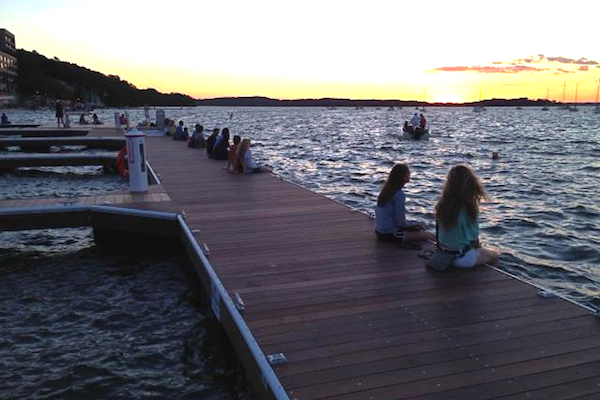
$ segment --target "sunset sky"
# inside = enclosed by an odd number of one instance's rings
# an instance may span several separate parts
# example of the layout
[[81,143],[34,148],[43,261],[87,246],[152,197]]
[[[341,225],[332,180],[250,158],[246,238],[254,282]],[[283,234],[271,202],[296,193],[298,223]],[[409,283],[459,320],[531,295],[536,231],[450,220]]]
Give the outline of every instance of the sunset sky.
[[600,50],[598,28],[600,24],[600,0],[558,2],[521,0],[496,2],[456,0],[430,1],[312,1],[257,0],[253,1],[122,1],[0,0],[0,26],[15,34],[17,47],[37,52],[108,74],[115,74],[141,88],[153,87],[164,92],[182,92],[198,98],[259,95],[282,99],[332,97],[467,102],[481,99],[522,97],[547,98],[563,101],[563,86],[566,82],[565,101],[595,101],[600,74]]

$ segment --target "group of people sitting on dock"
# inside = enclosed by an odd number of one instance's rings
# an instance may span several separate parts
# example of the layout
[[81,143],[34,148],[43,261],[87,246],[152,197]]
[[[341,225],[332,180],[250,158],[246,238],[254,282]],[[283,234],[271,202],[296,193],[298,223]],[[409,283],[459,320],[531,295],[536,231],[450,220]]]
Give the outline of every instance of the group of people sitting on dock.
[[199,124],[195,125],[194,132],[190,135],[183,121],[179,121],[176,128],[174,121],[169,120],[166,133],[167,136],[172,136],[173,140],[178,140],[187,141],[187,146],[193,148],[205,148],[207,153],[208,157],[217,160],[227,160],[228,164],[226,170],[232,173],[241,173],[246,174],[264,172],[270,172],[271,170],[263,166],[257,165],[252,156],[251,146],[251,142],[249,138],[242,139],[239,135],[234,135],[230,144],[230,133],[228,128],[223,128],[220,132],[219,128],[214,128],[209,136],[205,139],[203,126]]
[[418,116],[416,112],[411,119],[410,124],[406,120],[403,127],[405,131],[415,137],[415,139],[419,139],[426,129],[427,121],[423,113]]
[[[79,120],[79,124],[84,125],[90,124],[89,123],[89,121],[85,118],[85,114],[82,113],[80,116]],[[103,124],[102,123],[97,116],[98,115],[94,113],[92,116],[92,124],[97,125]]]
[[411,173],[407,164],[397,164],[392,169],[378,197],[375,210],[376,234],[379,240],[396,243],[402,247],[419,248],[418,241],[436,241],[438,249],[453,254],[452,266],[460,268],[471,268],[478,265],[497,263],[498,255],[495,251],[482,247],[479,238],[479,225],[478,221],[480,201],[485,197],[483,186],[471,168],[460,163],[450,170],[443,188],[441,197],[436,204],[434,212],[436,223],[436,235],[426,231],[423,224],[406,220],[406,197],[403,188],[410,181]]

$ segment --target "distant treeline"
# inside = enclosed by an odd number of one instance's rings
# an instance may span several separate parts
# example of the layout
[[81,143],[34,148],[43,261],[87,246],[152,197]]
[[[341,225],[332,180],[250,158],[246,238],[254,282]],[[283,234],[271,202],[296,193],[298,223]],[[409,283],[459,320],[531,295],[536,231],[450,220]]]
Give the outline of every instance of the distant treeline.
[[115,107],[153,105],[174,106],[195,105],[195,99],[179,93],[164,94],[152,89],[140,90],[130,83],[114,75],[105,75],[71,63],[61,61],[56,58],[50,59],[33,51],[17,50],[18,68],[17,91],[23,101],[34,99],[43,101],[57,99]]
[[451,107],[457,107],[472,106],[476,104],[480,104],[486,106],[542,106],[560,104],[555,102],[546,100],[530,100],[526,98],[512,99],[498,99],[484,100],[479,102],[461,103],[430,103],[419,101],[383,100],[359,100],[332,98],[314,99],[281,100],[258,96],[256,97],[233,97],[198,100],[196,105],[205,106],[237,106],[294,107],[302,106],[313,107],[434,107],[438,106]]

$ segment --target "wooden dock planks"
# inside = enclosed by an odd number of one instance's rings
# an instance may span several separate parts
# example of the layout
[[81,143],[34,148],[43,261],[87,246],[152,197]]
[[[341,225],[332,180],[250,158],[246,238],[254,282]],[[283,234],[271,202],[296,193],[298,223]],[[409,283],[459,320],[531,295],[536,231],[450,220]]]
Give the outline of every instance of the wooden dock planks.
[[[148,138],[148,157],[172,200],[185,211],[191,229],[201,229],[200,239],[211,247],[210,261],[231,294],[240,293],[246,305],[244,316],[265,354],[284,352],[289,362],[274,368],[291,399],[446,399],[537,398],[569,398],[575,396],[600,396],[600,322],[587,311],[557,298],[545,299],[538,296],[536,289],[489,268],[440,274],[427,271],[417,253],[376,242],[372,220],[323,197],[267,174],[240,176],[223,172],[225,163],[208,159],[203,150],[186,148],[184,144],[161,138]],[[563,388],[573,386],[573,392]]]

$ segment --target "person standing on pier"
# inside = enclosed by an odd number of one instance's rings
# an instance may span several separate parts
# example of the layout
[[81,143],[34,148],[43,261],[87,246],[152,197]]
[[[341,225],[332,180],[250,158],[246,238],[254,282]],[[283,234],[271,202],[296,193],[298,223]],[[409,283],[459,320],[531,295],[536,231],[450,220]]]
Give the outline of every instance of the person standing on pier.
[[60,127],[61,122],[62,123],[64,128],[64,110],[62,105],[60,101],[57,101],[55,105],[55,115],[57,119],[57,127]]
[[465,165],[459,164],[451,169],[447,177],[441,197],[435,207],[435,215],[438,228],[438,245],[442,250],[457,253],[452,265],[459,268],[471,268],[478,265],[497,263],[498,255],[495,251],[482,247],[479,238],[479,226],[478,222],[480,201],[486,196],[482,185],[472,169]]
[[419,223],[407,221],[405,205],[406,197],[403,188],[410,180],[410,170],[407,164],[397,164],[392,169],[377,199],[377,205],[375,209],[376,223],[375,231],[379,240],[389,242],[395,242],[401,245],[412,242],[424,241],[429,240],[434,241],[436,237],[432,233],[425,231],[423,225]]

